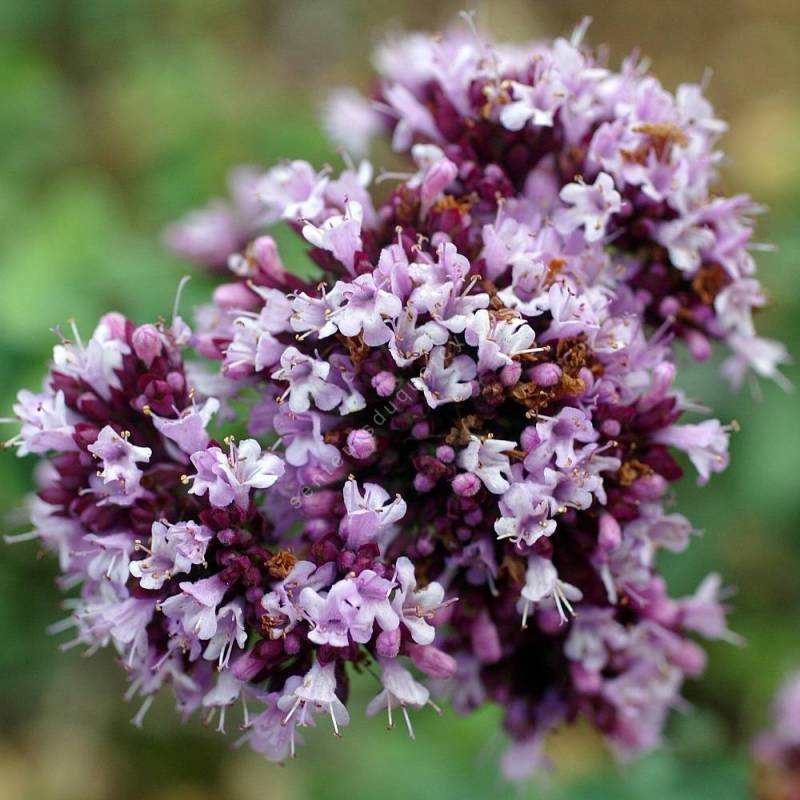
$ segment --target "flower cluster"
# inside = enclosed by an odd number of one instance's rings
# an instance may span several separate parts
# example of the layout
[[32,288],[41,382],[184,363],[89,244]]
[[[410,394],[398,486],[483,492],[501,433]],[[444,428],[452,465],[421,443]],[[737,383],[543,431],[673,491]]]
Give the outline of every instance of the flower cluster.
[[753,754],[758,770],[758,797],[764,800],[796,800],[800,795],[800,672],[789,677],[779,691],[772,708],[772,725],[770,730],[758,736],[753,743]]
[[[668,509],[669,485],[683,474],[676,453],[687,455],[701,484],[726,466],[730,428],[713,419],[685,421],[697,408],[674,385],[677,346],[704,360],[717,339],[731,348],[724,370],[736,384],[749,372],[777,378],[783,347],[755,336],[750,312],[764,303],[748,247],[754,206],[748,199],[711,197],[721,124],[696,85],[671,95],[632,58],[613,73],[582,44],[583,27],[569,40],[515,47],[492,45],[469,29],[434,38],[417,34],[382,46],[375,58],[382,78],[371,102],[340,92],[327,105],[327,128],[355,153],[380,129],[390,130],[395,149],[410,154],[412,172],[379,176],[392,183],[379,202],[369,161],[336,172],[293,160],[262,173],[238,172],[232,205],[217,205],[171,226],[167,241],[202,263],[231,270],[191,329],[181,320],[137,327],[114,313],[104,318],[88,343],[62,342],[42,394],[20,393],[18,452],[42,455],[31,533],[59,554],[65,589],[80,585],[79,597],[68,601],[77,645],[116,647],[144,711],[161,685],[171,686],[181,713],[225,719],[226,708],[241,703],[246,742],[273,761],[293,755],[302,729],[322,714],[337,735],[348,722],[348,685],[354,674],[368,667],[381,684],[366,712],[401,716],[413,737],[410,713],[444,695],[459,712],[497,702],[512,743],[502,761],[509,776],[522,777],[543,763],[543,740],[553,728],[582,715],[622,754],[654,747],[686,677],[702,672],[705,653],[689,636],[729,639],[719,578],[712,574],[691,597],[672,599],[655,563],[659,550],[684,551],[694,530],[686,518]],[[287,271],[265,227],[281,221],[305,240],[319,277],[307,282]],[[236,419],[245,401],[246,438],[213,439],[207,431],[213,416]],[[182,357],[186,348],[218,365],[214,372]]]

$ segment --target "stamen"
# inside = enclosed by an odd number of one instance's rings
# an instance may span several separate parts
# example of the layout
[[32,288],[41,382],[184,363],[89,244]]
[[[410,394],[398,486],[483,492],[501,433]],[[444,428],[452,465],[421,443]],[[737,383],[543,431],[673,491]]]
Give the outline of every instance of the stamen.
[[33,530],[28,532],[12,535],[3,535],[3,539],[6,544],[14,544],[33,540],[40,537],[40,532],[37,530]]
[[336,719],[335,714],[333,703],[332,702],[329,707],[330,716],[333,724],[334,732],[335,737],[341,737],[341,736]]
[[144,718],[154,700],[154,696],[150,694],[144,701],[136,714],[131,721],[133,725],[139,728],[142,727]]
[[185,275],[180,279],[176,292],[176,294],[172,312],[172,321],[174,322],[179,315],[178,313],[183,291],[187,283],[191,280],[191,276]]
[[406,723],[409,736],[412,740],[415,739],[415,736],[413,728],[406,706],[403,704],[401,704],[401,709]]

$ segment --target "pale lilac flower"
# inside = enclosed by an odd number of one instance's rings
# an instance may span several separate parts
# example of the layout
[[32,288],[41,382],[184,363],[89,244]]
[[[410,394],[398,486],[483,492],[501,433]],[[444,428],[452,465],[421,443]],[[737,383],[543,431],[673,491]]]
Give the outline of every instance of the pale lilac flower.
[[713,231],[696,223],[692,218],[663,223],[659,228],[657,234],[657,241],[668,249],[671,262],[680,269],[689,272],[695,272],[701,263],[701,251],[708,249],[713,245],[714,241]]
[[405,516],[407,505],[399,495],[389,503],[390,494],[377,484],[365,483],[363,495],[359,489],[357,482],[351,479],[346,482],[343,489],[343,495],[346,511],[340,527],[341,532],[353,547],[372,541],[380,541],[391,532],[393,525]]
[[123,355],[130,353],[130,347],[113,332],[114,326],[118,324],[117,315],[107,314],[99,323],[88,343],[84,346],[75,329],[74,333],[76,341],[73,343],[65,341],[53,349],[53,361],[56,370],[70,376],[83,380],[103,398],[107,400],[110,396],[111,388],[119,388],[120,384],[116,371],[122,367]]
[[292,311],[290,322],[293,331],[298,334],[306,336],[313,333],[320,339],[330,336],[336,332],[336,326],[331,320],[331,316],[338,306],[334,302],[336,298],[329,293],[324,293],[322,297],[312,297],[304,292],[297,292],[292,301]]
[[219,721],[216,731],[225,734],[225,722],[227,708],[232,705],[240,698],[244,684],[229,670],[222,670],[218,676],[214,685],[203,697],[201,703],[203,709],[211,709],[204,721],[206,725],[210,723],[216,710],[219,709]]
[[[494,529],[499,539],[509,539],[516,543],[522,542],[530,546],[543,536],[550,536],[556,531],[556,522],[552,517],[556,511],[558,503],[545,485],[529,482],[512,483],[500,501],[501,516],[495,522]],[[555,487],[554,479],[551,488]]]
[[489,491],[495,494],[503,494],[509,487],[509,480],[511,476],[510,465],[510,460],[507,452],[516,447],[516,441],[488,438],[481,439],[473,435],[467,447],[458,454],[457,461],[458,466],[479,478]]
[[392,582],[378,576],[373,570],[365,570],[355,578],[347,578],[334,584],[324,598],[312,588],[307,586],[300,594],[299,604],[313,624],[308,637],[317,644],[329,644],[335,647],[344,647],[348,645],[348,636],[356,642],[364,643],[372,639],[374,622],[383,630],[395,630],[399,625],[399,618],[389,602],[389,595],[392,588]]
[[130,558],[135,546],[133,536],[127,532],[110,533],[100,536],[93,534],[89,534],[83,537],[83,541],[90,546],[91,550],[73,553],[75,556],[88,557],[89,561],[86,567],[86,573],[92,580],[99,581],[104,579],[123,585],[127,582]]
[[177,255],[210,267],[224,265],[229,255],[237,251],[241,244],[242,232],[232,209],[223,201],[216,201],[203,208],[189,212],[179,221],[170,225],[165,229],[163,239],[167,247]]
[[694,595],[680,601],[681,622],[685,628],[698,632],[708,639],[722,639],[735,644],[740,644],[744,641],[728,628],[726,620],[726,609],[722,601],[721,577],[715,573],[707,575],[697,589]]
[[253,750],[271,761],[282,762],[295,755],[296,746],[303,743],[302,738],[295,732],[296,720],[292,719],[284,723],[285,712],[277,705],[281,695],[277,692],[272,692],[261,699],[266,705],[265,710],[252,719],[244,737]]
[[393,598],[392,606],[415,642],[420,645],[430,645],[435,637],[435,630],[429,621],[433,614],[442,606],[444,598],[444,588],[437,582],[432,582],[418,591],[414,567],[408,558],[401,556],[396,563],[396,577],[399,587]]
[[389,351],[395,363],[401,367],[407,367],[419,358],[430,353],[436,346],[445,344],[448,338],[448,332],[443,326],[432,320],[417,325],[418,315],[414,309],[408,309],[399,316],[393,327],[393,335],[389,345]]
[[500,112],[500,120],[504,127],[513,131],[519,131],[530,122],[535,126],[552,127],[555,113],[564,101],[565,91],[558,78],[546,72],[538,77],[533,87],[514,81],[510,85],[512,100],[503,106]]
[[286,347],[280,360],[280,368],[271,374],[274,379],[287,382],[289,386],[282,399],[288,399],[288,407],[295,413],[302,413],[309,410],[312,400],[319,409],[324,411],[331,410],[341,403],[344,395],[342,389],[328,380],[331,370],[330,363],[307,356],[294,347]]
[[423,393],[428,404],[433,409],[445,403],[462,402],[469,398],[473,392],[472,382],[476,375],[477,369],[474,361],[468,356],[464,355],[453,358],[449,366],[445,366],[445,351],[443,347],[435,346],[431,352],[427,365],[419,376],[411,380],[412,385]]
[[729,429],[717,420],[711,419],[697,424],[673,425],[658,432],[655,437],[656,441],[675,447],[686,452],[698,473],[698,485],[704,485],[712,474],[724,470],[728,463]]
[[211,419],[219,410],[220,404],[216,398],[208,398],[201,406],[193,405],[183,411],[174,419],[161,417],[151,412],[154,425],[159,432],[168,439],[174,442],[183,453],[190,455],[199,450],[205,449],[209,442],[209,436],[206,429]]
[[17,396],[17,402],[13,407],[13,412],[22,423],[20,433],[11,443],[17,443],[19,457],[31,453],[42,454],[52,450],[63,451],[76,450],[77,446],[73,439],[74,427],[70,421],[73,416],[66,408],[63,390],[55,393],[45,392],[36,394],[22,389]]
[[225,670],[228,666],[234,647],[243,648],[247,641],[247,633],[244,623],[244,610],[241,602],[233,601],[219,608],[217,615],[217,627],[203,653],[203,657],[208,660],[217,660],[217,666],[219,670]]
[[294,307],[283,293],[273,288],[257,292],[264,303],[259,313],[247,312],[235,318],[233,322],[233,338],[225,351],[224,368],[229,377],[235,378],[244,376],[253,371],[258,372],[272,367],[278,363],[285,348],[276,336],[291,330],[290,321]]
[[165,616],[178,622],[187,635],[203,640],[212,639],[218,629],[217,609],[228,589],[227,585],[215,574],[214,576],[194,582],[183,581],[179,585],[181,593],[170,597],[160,603],[159,608]]
[[195,452],[190,459],[197,472],[189,478],[193,481],[190,494],[203,495],[207,493],[211,504],[221,508],[233,503],[245,510],[249,504],[251,490],[266,489],[273,485],[284,473],[284,466],[282,460],[271,452],[262,452],[260,445],[253,439],[245,439],[237,445],[231,441],[229,453],[226,455],[218,446]]
[[352,275],[355,268],[355,256],[362,248],[361,230],[363,218],[363,209],[360,203],[351,201],[346,204],[343,214],[330,216],[318,226],[309,222],[303,228],[302,233],[306,240],[314,246],[330,252],[335,259],[343,264]]
[[572,604],[582,599],[583,593],[576,587],[559,579],[557,570],[550,560],[537,556],[531,556],[528,560],[528,566],[525,576],[525,585],[521,591],[522,627],[526,627],[530,607],[547,602],[555,606],[562,621],[567,622],[567,612],[574,613]]
[[280,437],[285,446],[284,456],[287,463],[292,466],[299,467],[309,463],[315,463],[327,466],[335,466],[343,460],[338,448],[325,442],[322,428],[323,416],[313,410],[299,414],[294,413],[287,405],[281,405],[272,422],[275,431]]
[[328,179],[315,171],[308,162],[297,160],[274,167],[259,179],[256,189],[258,197],[265,207],[267,222],[281,218],[292,220],[306,220],[311,221],[317,219],[324,207],[324,194]]
[[383,688],[367,705],[366,713],[369,717],[386,708],[389,728],[394,727],[392,707],[399,707],[405,720],[410,738],[415,738],[413,729],[408,712],[408,707],[420,709],[430,702],[430,693],[428,689],[414,679],[410,672],[398,664],[396,660],[381,659],[381,681]]
[[147,554],[146,558],[131,562],[129,573],[138,579],[142,588],[152,590],[160,589],[165,581],[179,573],[188,573],[194,565],[204,564],[206,548],[212,537],[212,532],[207,528],[192,521],[175,523],[153,522],[151,540],[148,548],[139,545]]
[[478,347],[478,356],[477,368],[479,373],[499,369],[514,363],[513,357],[532,352],[532,345],[536,336],[533,330],[521,317],[510,320],[501,320],[491,317],[488,311],[481,309],[476,312],[465,330],[465,339],[470,345]]
[[307,587],[319,592],[331,585],[335,575],[334,563],[329,563],[319,567],[310,561],[298,561],[290,573],[269,592],[264,595],[260,604],[270,617],[271,623],[270,635],[274,638],[286,637],[293,630],[303,617],[303,611],[299,604],[300,593]]
[[331,300],[337,307],[331,316],[331,320],[343,335],[353,337],[362,334],[365,344],[374,347],[387,343],[393,334],[387,322],[399,317],[403,309],[401,301],[391,293],[377,286],[372,275],[362,275],[349,282],[338,282],[331,293]]
[[136,464],[149,462],[152,454],[151,448],[135,446],[129,440],[129,436],[124,433],[120,435],[111,426],[106,426],[100,431],[95,442],[87,449],[103,463],[99,475],[105,485],[111,484],[115,494],[108,497],[113,501],[125,506],[133,501],[140,492],[140,484],[143,472]]
[[371,637],[373,629],[362,624],[358,617],[360,596],[354,581],[345,579],[334,584],[325,596],[321,596],[313,588],[305,587],[299,595],[299,605],[313,626],[308,635],[310,640],[320,645],[329,645],[333,647],[347,647],[351,636],[356,642],[367,642]]
[[756,336],[750,337],[732,333],[725,341],[734,353],[723,362],[722,371],[725,376],[735,388],[739,388],[750,370],[760,376],[773,380],[786,391],[791,390],[792,384],[779,370],[779,365],[791,363],[791,359],[785,345],[778,341]]
[[608,222],[612,216],[621,210],[621,196],[615,189],[612,177],[606,173],[600,172],[592,185],[577,182],[569,184],[562,189],[559,195],[562,201],[571,207],[558,211],[554,222],[562,233],[570,233],[579,228],[583,228],[586,241],[591,243],[602,239],[605,235]]
[[629,637],[624,627],[615,620],[614,610],[610,608],[582,607],[581,613],[573,619],[565,646],[564,652],[569,659],[580,664],[586,670],[593,673],[598,673],[605,668],[613,654],[624,649],[629,643]]
[[537,450],[534,458],[540,458],[547,457],[551,454],[555,456],[555,463],[559,468],[566,469],[574,468],[579,459],[575,448],[577,443],[584,444],[597,441],[599,435],[593,426],[589,417],[582,410],[566,406],[555,417],[538,422],[535,427],[542,443]]
[[385,93],[385,98],[391,109],[397,114],[398,120],[392,143],[395,150],[406,150],[411,144],[415,133],[420,132],[435,142],[440,141],[441,137],[438,131],[434,120],[429,110],[407,89],[399,84],[394,84]]
[[336,678],[334,674],[335,662],[322,666],[316,661],[308,673],[302,679],[290,678],[284,694],[278,702],[278,706],[285,714],[282,724],[287,725],[293,718],[298,726],[313,725],[313,714],[322,712],[330,716],[335,734],[339,736],[339,728],[349,724],[349,713],[336,694]]
[[364,97],[353,89],[339,88],[329,93],[323,108],[323,121],[325,129],[331,141],[356,157],[366,154],[372,140],[380,131],[382,126],[380,115]]

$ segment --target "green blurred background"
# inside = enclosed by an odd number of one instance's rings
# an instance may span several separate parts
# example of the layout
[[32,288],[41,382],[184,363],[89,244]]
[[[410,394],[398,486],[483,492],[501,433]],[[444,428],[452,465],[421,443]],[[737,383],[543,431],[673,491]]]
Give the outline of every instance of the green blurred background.
[[[337,159],[316,125],[316,110],[326,88],[348,82],[367,87],[369,48],[396,27],[441,28],[464,3],[227,0],[1,0],[0,16],[0,408],[8,409],[18,386],[38,386],[53,339],[52,326],[73,317],[87,333],[100,313],[115,307],[141,322],[169,312],[178,278],[187,268],[160,250],[159,233],[166,221],[224,191],[225,170],[238,162],[268,164],[281,157],[301,157],[320,163]],[[181,727],[166,699],[150,712],[143,731],[127,724],[135,710],[120,699],[125,683],[109,652],[86,660],[76,652],[61,653],[43,628],[60,617],[53,560],[37,558],[36,545],[0,546],[0,800],[203,800],[207,798],[358,798],[363,796],[491,798],[513,792],[498,779],[495,760],[502,747],[494,709],[466,719],[417,714],[417,742],[358,715],[341,742],[320,729],[294,763],[276,767],[193,723]],[[525,787],[521,796],[560,798],[740,798],[749,794],[748,737],[766,722],[768,699],[781,676],[800,663],[800,538],[796,537],[800,509],[797,398],[767,384],[762,399],[728,393],[712,370],[686,364],[682,384],[723,418],[740,420],[730,469],[701,492],[688,479],[677,489],[680,506],[705,533],[686,555],[663,562],[676,593],[689,593],[707,570],[719,570],[738,590],[732,626],[747,638],[747,647],[713,646],[707,676],[686,689],[694,710],[673,716],[666,748],[630,767],[613,765],[591,733],[580,728],[557,736],[552,747],[557,769],[546,785]],[[635,45],[652,58],[654,71],[669,88],[714,70],[708,94],[732,127],[724,142],[728,155],[722,191],[748,191],[772,208],[759,226],[759,240],[778,243],[778,252],[761,257],[761,275],[774,303],[759,319],[762,332],[785,340],[796,355],[800,328],[800,145],[800,5],[794,0],[719,0],[715,2],[531,0],[478,5],[479,18],[499,35],[515,38],[564,34],[586,13],[594,17],[589,40],[609,43],[614,65]],[[7,454],[0,461],[0,507],[5,531],[18,527],[13,512],[30,486],[30,464]],[[209,283],[196,275],[185,297],[186,306],[207,296]]]

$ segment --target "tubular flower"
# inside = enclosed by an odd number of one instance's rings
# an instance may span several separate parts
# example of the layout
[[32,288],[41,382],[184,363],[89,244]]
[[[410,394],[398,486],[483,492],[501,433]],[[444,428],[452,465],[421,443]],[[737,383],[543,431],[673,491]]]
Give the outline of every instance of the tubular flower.
[[[31,508],[32,534],[59,556],[64,586],[79,593],[68,602],[74,645],[115,647],[143,704],[135,719],[140,723],[156,691],[169,686],[183,715],[215,715],[241,704],[245,741],[269,759],[284,760],[303,742],[297,729],[320,721],[340,735],[349,721],[348,684],[367,662],[375,662],[382,687],[366,711],[402,715],[412,737],[411,716],[444,694],[459,712],[497,702],[511,743],[502,766],[517,778],[545,763],[544,740],[551,730],[582,715],[623,755],[655,747],[685,679],[701,672],[705,655],[689,636],[732,640],[716,575],[691,598],[671,599],[656,566],[658,550],[685,551],[694,528],[667,505],[685,453],[704,482],[727,465],[730,426],[692,418],[674,381],[680,348],[703,360],[716,340],[732,349],[723,371],[737,383],[750,373],[780,378],[783,346],[755,337],[751,311],[764,303],[748,247],[756,206],[745,197],[720,198],[711,193],[721,124],[695,85],[669,93],[631,56],[616,73],[582,43],[583,25],[572,38],[511,49],[458,29],[440,38],[417,35],[381,46],[375,62],[381,75],[371,102],[341,92],[327,106],[327,129],[359,152],[382,129],[413,162],[377,207],[370,194],[371,165],[319,171],[303,161],[286,162],[258,176],[243,172],[235,207],[215,206],[169,229],[172,247],[231,273],[190,328],[182,321],[137,327],[116,313],[105,316],[90,339],[59,343],[42,392],[21,392],[13,410],[22,427],[10,443],[43,459]],[[301,238],[318,270],[308,282],[286,271],[265,225],[286,224]],[[238,422],[242,436],[214,439],[217,416]],[[214,374],[185,356],[193,352],[217,363]],[[334,116],[358,108],[355,128]]]

